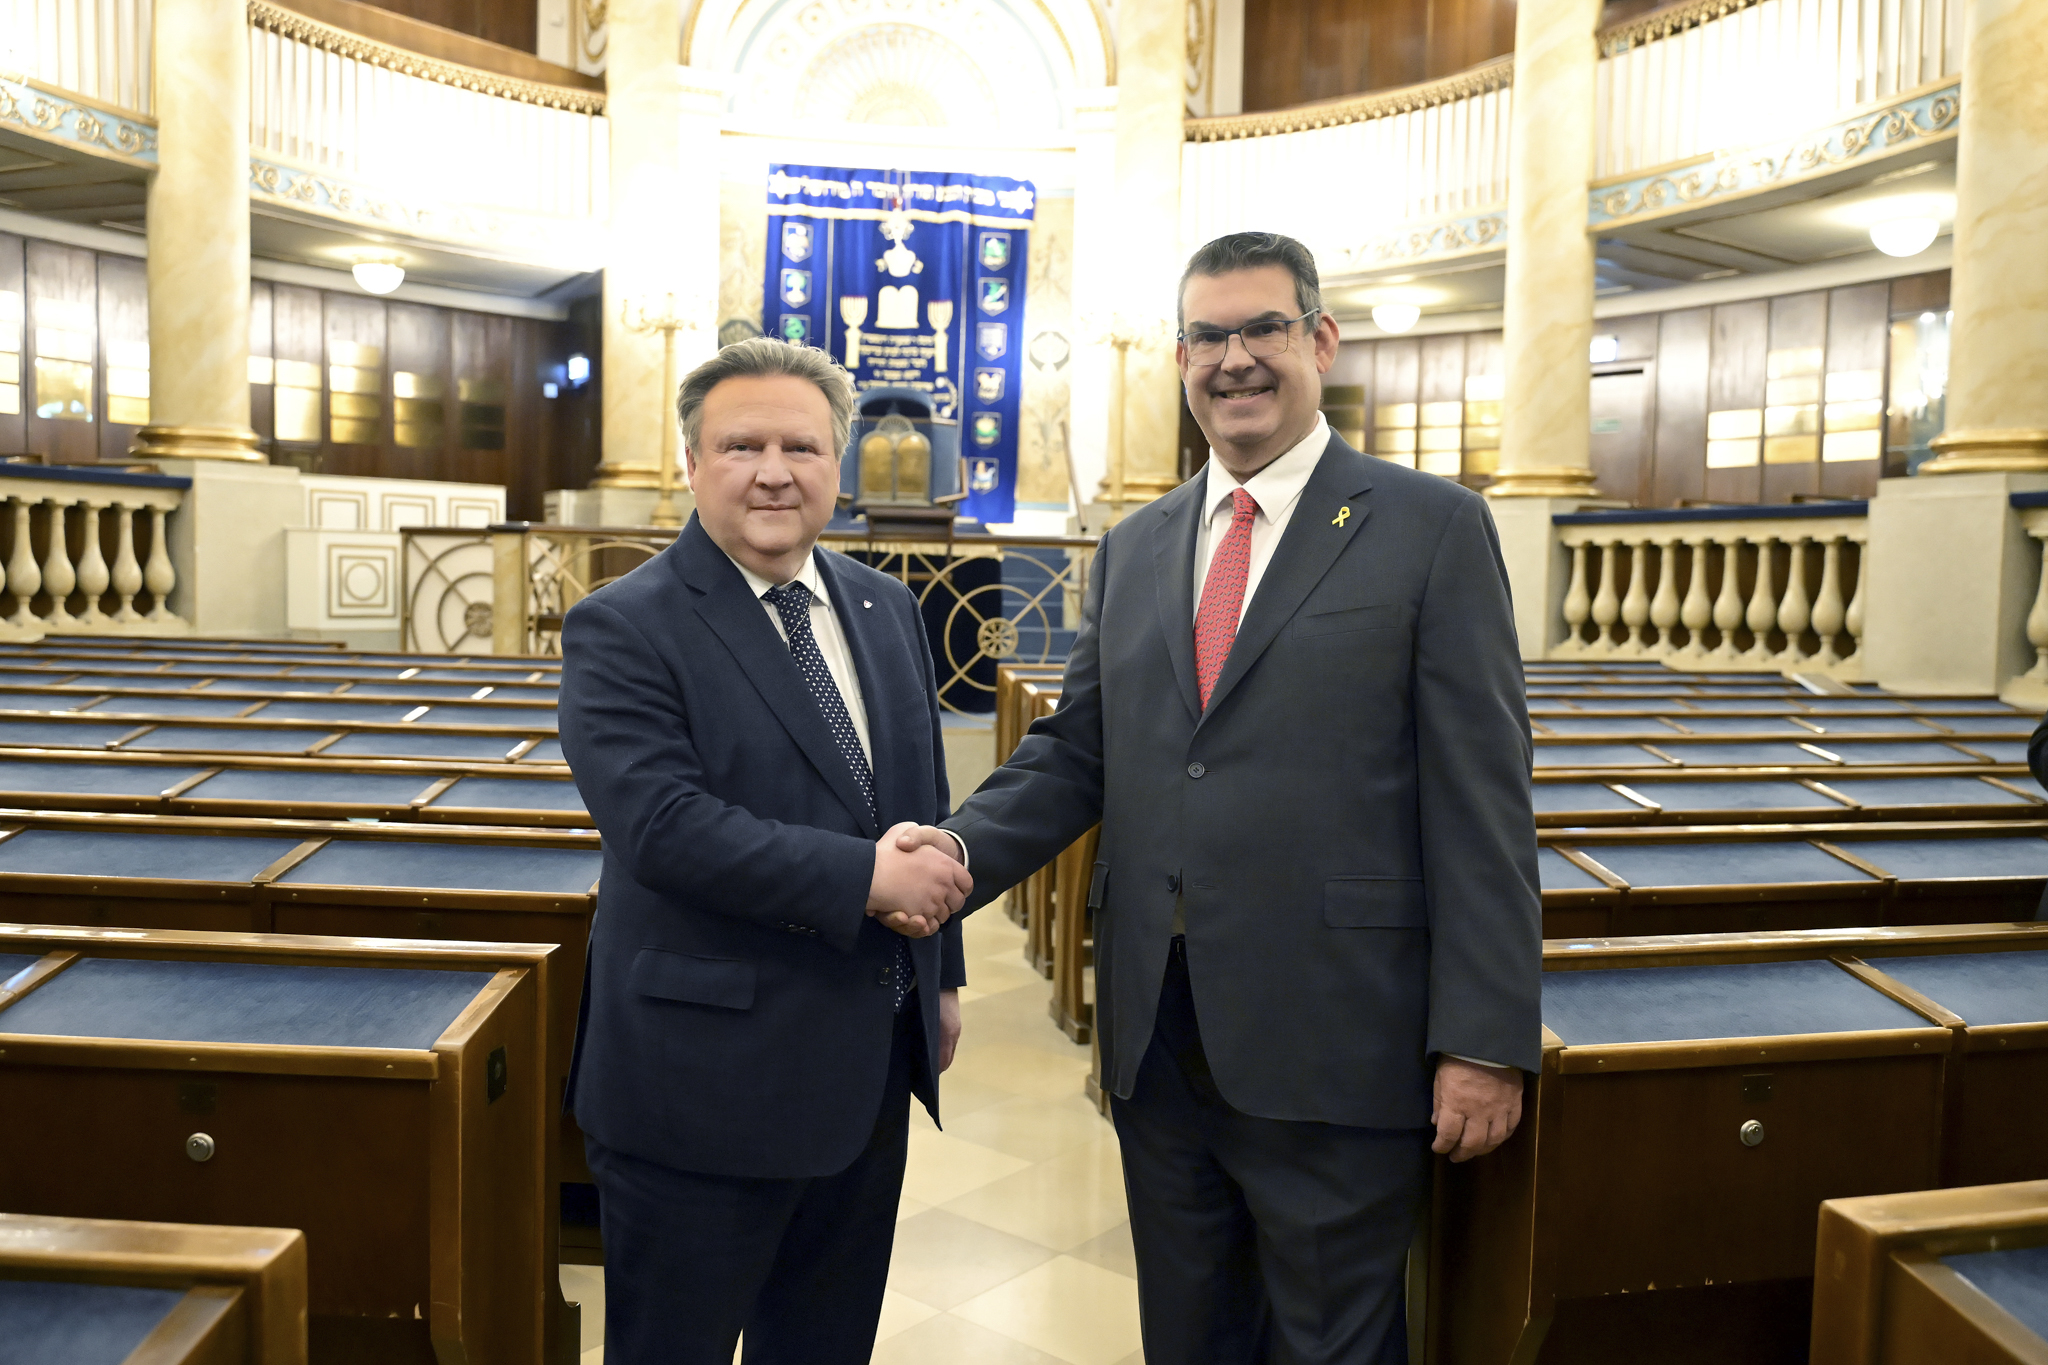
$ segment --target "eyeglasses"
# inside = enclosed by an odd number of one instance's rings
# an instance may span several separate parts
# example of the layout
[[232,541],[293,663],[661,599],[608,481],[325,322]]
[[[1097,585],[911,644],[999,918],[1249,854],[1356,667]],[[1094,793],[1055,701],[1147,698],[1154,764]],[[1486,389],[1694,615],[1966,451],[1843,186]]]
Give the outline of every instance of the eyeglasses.
[[1204,366],[1217,364],[1223,361],[1231,336],[1239,336],[1249,357],[1258,358],[1277,356],[1289,348],[1291,326],[1317,316],[1321,309],[1311,309],[1297,317],[1288,319],[1260,319],[1230,330],[1206,328],[1191,332],[1182,331],[1177,338],[1186,348],[1187,360],[1191,365]]

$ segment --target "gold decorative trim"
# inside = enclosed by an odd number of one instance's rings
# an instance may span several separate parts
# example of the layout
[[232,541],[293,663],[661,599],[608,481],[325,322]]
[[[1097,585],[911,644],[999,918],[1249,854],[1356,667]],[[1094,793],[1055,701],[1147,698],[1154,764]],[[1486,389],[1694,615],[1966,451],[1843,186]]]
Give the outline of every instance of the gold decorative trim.
[[1918,472],[1922,475],[1999,472],[2048,473],[2048,429],[1976,429],[1951,432],[1934,438],[1930,443],[1937,457],[1921,466]]
[[178,459],[210,459],[249,463],[268,463],[255,432],[243,427],[209,426],[148,425],[139,429],[128,453],[132,457],[145,460]]
[[265,0],[249,0],[248,14],[252,26],[326,52],[410,76],[489,96],[582,114],[602,115],[605,105],[605,94],[524,80],[417,54],[312,19]]
[[1584,466],[1550,466],[1544,467],[1502,469],[1497,472],[1494,482],[1485,489],[1485,495],[1492,498],[1533,497],[1558,498],[1598,498],[1592,469]]
[[1683,31],[1759,5],[1762,0],[1684,0],[1629,21],[1599,31],[1596,37],[1602,57],[1619,55],[1647,42],[1663,39]]
[[1504,56],[1444,79],[1372,94],[1254,114],[1186,119],[1184,137],[1189,142],[1224,141],[1311,130],[1359,122],[1420,110],[1495,92],[1512,85],[1513,56]]

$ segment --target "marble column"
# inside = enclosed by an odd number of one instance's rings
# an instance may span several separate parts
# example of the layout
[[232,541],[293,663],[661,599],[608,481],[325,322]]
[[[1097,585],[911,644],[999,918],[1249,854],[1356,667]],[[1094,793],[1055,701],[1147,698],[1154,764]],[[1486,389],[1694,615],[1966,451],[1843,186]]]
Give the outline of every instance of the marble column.
[[1957,162],[1951,286],[1952,328],[1945,433],[1932,442],[1938,457],[1920,468],[1922,474],[2048,472],[2048,267],[2041,258],[2040,235],[2048,225],[2048,85],[2040,75],[2048,53],[2048,7],[2036,0],[1968,0],[1962,82],[1963,111]]
[[678,379],[716,350],[720,239],[719,132],[724,90],[718,74],[679,65],[682,7],[678,0],[612,0],[608,15],[607,111],[610,145],[610,234],[603,288],[602,443],[593,489],[649,490],[657,483],[665,423],[673,423],[673,393],[664,393],[664,335],[635,326],[644,314],[672,310],[686,325],[675,334],[675,374]]
[[[1116,169],[1116,114],[1118,90],[1111,86],[1072,92],[1070,115],[1075,137],[1071,294],[1075,351],[1069,366],[1069,452],[1074,486],[1083,502],[1094,498],[1107,473],[1111,435],[1114,353],[1108,339],[1114,324],[1107,305],[1116,292],[1118,256]],[[1086,507],[1076,507],[1076,513],[1088,519]]]
[[1185,0],[1121,0],[1116,9],[1118,82],[1114,163],[1114,272],[1097,331],[1111,346],[1111,436],[1107,470],[1099,496],[1115,510],[1154,499],[1178,485],[1180,383],[1174,360],[1176,294],[1186,252],[1179,240],[1181,167],[1187,51]]
[[150,422],[139,430],[131,454],[146,459],[217,459],[264,462],[251,424],[248,367],[250,230],[248,213],[249,121],[248,25],[245,0],[156,0],[153,64],[160,153],[147,198],[147,283],[150,347]]
[[1588,358],[1594,322],[1594,243],[1587,229],[1587,188],[1595,161],[1597,31],[1601,0],[1524,0],[1517,10],[1510,138],[1504,319],[1505,397],[1499,469],[1490,496],[1576,498],[1595,494],[1590,464],[1590,375]]

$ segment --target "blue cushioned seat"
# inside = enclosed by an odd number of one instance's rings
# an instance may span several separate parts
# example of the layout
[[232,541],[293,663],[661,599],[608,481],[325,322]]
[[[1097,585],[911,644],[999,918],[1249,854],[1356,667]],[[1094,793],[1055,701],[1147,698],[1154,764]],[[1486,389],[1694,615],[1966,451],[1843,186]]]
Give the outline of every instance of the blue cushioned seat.
[[1695,734],[1764,734],[1783,733],[1803,739],[1810,738],[1814,732],[1782,716],[1760,715],[1749,717],[1723,716],[1692,716],[1680,715],[1672,717],[1676,724]]
[[266,675],[277,672],[277,665],[265,662],[238,662],[225,660],[209,661],[174,662],[165,669],[165,674],[183,677],[201,676],[222,677]]
[[1788,696],[1782,697],[1743,699],[1712,697],[1687,697],[1670,713],[1676,715],[1692,714],[1721,716],[1736,715],[1776,716],[1804,714],[1810,709],[1803,698]]
[[0,843],[0,872],[244,883],[300,844],[297,838],[179,834],[134,830],[83,830],[28,828]]
[[2033,713],[2012,706],[2004,702],[1987,698],[1922,698],[1904,703],[1912,708],[1940,712],[1976,712],[2021,718],[2031,724]]
[[2048,951],[1943,954],[1934,956],[1874,957],[1868,959],[1875,967],[1956,1013],[1972,1026],[1991,1026],[2048,1021]]
[[559,739],[544,739],[521,758],[520,762],[533,763],[566,763],[565,757]]
[[330,756],[426,758],[457,758],[489,761],[505,759],[521,739],[511,735],[424,733],[358,733],[347,735],[321,752]]
[[2029,774],[2018,774],[2016,775],[2001,775],[1998,780],[2012,785],[2048,800],[2048,788],[2044,788],[2042,784]]
[[1567,702],[1549,702],[1545,706],[1566,706],[1575,711],[1590,713],[1624,712],[1662,714],[1678,714],[1686,709],[1682,703],[1666,699],[1573,697]]
[[1534,767],[1658,767],[1669,766],[1666,761],[1635,745],[1567,744],[1547,744],[1539,740],[1534,747]]
[[[433,808],[585,811],[586,805],[573,781],[475,777],[464,777],[428,804]],[[1591,809],[1595,807],[1564,807],[1568,809]],[[1538,787],[1539,798],[1545,789]]]
[[494,685],[489,698],[497,700],[537,701],[555,703],[559,700],[559,687],[539,684],[510,684],[506,685]]
[[1686,766],[1700,767],[1805,766],[1828,764],[1828,760],[1791,742],[1765,742],[1751,743],[1727,742],[1689,743],[1671,746],[1667,751]]
[[581,895],[589,892],[601,873],[603,856],[599,850],[446,843],[335,840],[326,845],[279,878],[280,883],[381,887],[407,887]]
[[2034,837],[2012,837],[1957,839],[1859,839],[1840,843],[1846,851],[1903,879],[1979,877],[2048,877],[2048,840]]
[[1544,972],[1542,979],[1543,1023],[1569,1045],[1758,1037],[1935,1027],[1929,1022],[1826,960],[1767,963]]
[[93,705],[96,699],[95,694],[89,691],[65,692],[0,692],[0,712],[67,712],[79,710]]
[[1874,879],[1847,863],[1804,841],[1728,841],[1697,843],[1586,846],[1581,850],[1636,888],[1843,882],[1870,882]]
[[1667,811],[1711,811],[1812,808],[1840,811],[1840,804],[1792,780],[1783,778],[1720,782],[1701,781],[1687,782],[1658,781],[1635,784],[1632,789],[1655,801]]
[[216,962],[85,958],[0,1013],[0,1033],[297,1046],[429,1049],[492,977],[490,970],[418,970]]
[[[1932,764],[1957,765],[1978,761],[1969,754],[1940,742],[1835,741],[1830,737],[1816,737],[1814,743],[1852,765],[1909,765]],[[1982,749],[1982,745],[1972,744],[1972,749]]]
[[320,729],[278,729],[165,725],[123,747],[141,751],[187,751],[254,752],[288,755],[302,755],[328,735]]
[[1538,850],[1539,888],[1544,891],[1563,890],[1606,889],[1606,884],[1570,861],[1554,849],[1543,847]]
[[250,698],[226,696],[186,696],[164,697],[115,696],[85,707],[94,716],[110,715],[229,717],[237,716],[256,704]]
[[1669,698],[1687,694],[1692,686],[1684,680],[1674,679],[1669,682],[1647,683],[1622,682],[1618,683],[1605,682],[1588,685],[1587,690],[1600,695],[1624,695],[1651,698]]
[[356,683],[349,688],[347,695],[361,697],[468,698],[478,690],[477,685],[467,684],[404,681],[389,683]]
[[353,702],[342,700],[308,700],[285,699],[264,703],[254,716],[268,720],[309,720],[369,723],[401,723],[416,707],[375,700]]
[[215,800],[344,803],[389,806],[406,806],[438,779],[426,774],[372,773],[253,769],[228,769],[181,794],[188,799]]
[[20,747],[66,747],[103,748],[129,734],[146,722],[130,721],[106,724],[74,723],[52,720],[22,720],[0,719],[0,745]]
[[509,727],[553,730],[557,728],[557,713],[551,709],[536,707],[496,706],[485,704],[471,704],[463,706],[442,705],[434,707],[417,720],[419,724]]
[[136,763],[85,763],[41,762],[30,760],[0,760],[0,792],[135,796],[154,796],[204,770],[197,767],[178,767]]
[[290,667],[290,677],[350,678],[359,679],[395,679],[406,670],[394,667],[382,667],[366,663],[358,664],[296,663]]
[[1812,697],[1803,703],[1807,710],[1816,715],[1883,714],[1906,714],[1909,708],[1899,701],[1869,698]]
[[1905,734],[1924,738],[1936,733],[1931,726],[1919,718],[1908,715],[1885,715],[1854,714],[1846,715],[1812,716],[1813,722],[1822,727],[1823,733],[1832,735],[1851,734]]
[[415,675],[419,680],[432,681],[468,681],[480,684],[519,681],[524,679],[525,674],[512,672],[508,670],[495,670],[439,668],[423,668]]
[[1941,726],[1962,735],[1997,734],[2012,734],[2029,735],[2039,722],[2041,717],[2015,714],[2009,717],[1986,715],[1952,716],[1930,716],[1926,718],[1928,724]]
[[13,977],[23,972],[40,960],[40,954],[0,953],[0,989],[4,989]]
[[286,695],[325,696],[338,692],[345,684],[323,679],[293,679],[283,676],[270,675],[257,677],[217,679],[206,691],[214,694],[275,696]]
[[1880,778],[1838,778],[1831,776],[1825,780],[1829,786],[1867,807],[1930,805],[2002,805],[2027,804],[2024,798],[1973,776],[1892,777]]
[[2048,1339],[2048,1245],[2017,1249],[1957,1254],[1940,1257],[1941,1262],[1991,1299],[2037,1337]]
[[35,1365],[121,1365],[185,1296],[182,1290],[57,1281],[0,1279],[0,1360]]
[[1973,737],[1958,740],[1966,745],[1970,750],[1984,754],[1994,762],[2005,763],[2028,763],[2028,743],[2023,740],[2003,740],[1989,741]]
[[1601,811],[1640,812],[1643,808],[1605,786],[1597,783],[1570,783],[1566,784],[1536,784],[1533,789],[1534,810],[1539,814]]
[[1655,717],[1643,716],[1617,716],[1613,717],[1543,717],[1539,722],[1548,732],[1569,736],[1592,735],[1669,736],[1678,732]]
[[67,687],[117,689],[158,686],[171,690],[187,690],[194,680],[157,675],[147,674],[93,674],[75,675],[66,679],[63,685]]

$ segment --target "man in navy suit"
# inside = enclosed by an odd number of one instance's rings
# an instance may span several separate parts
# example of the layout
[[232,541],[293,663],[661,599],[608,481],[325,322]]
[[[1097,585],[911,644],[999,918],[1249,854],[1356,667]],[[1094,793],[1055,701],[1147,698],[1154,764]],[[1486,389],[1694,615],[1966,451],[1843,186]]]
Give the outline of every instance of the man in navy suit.
[[685,378],[676,401],[698,510],[668,551],[578,604],[565,619],[562,744],[603,836],[606,857],[568,1093],[600,1192],[607,1265],[606,1357],[615,1365],[728,1365],[743,1331],[747,1365],[848,1365],[869,1360],[884,1288],[905,1161],[909,1096],[937,1115],[937,1082],[958,1036],[963,963],[957,919],[972,879],[938,851],[897,846],[896,828],[944,818],[948,802],[934,675],[916,600],[902,583],[814,545],[833,509],[854,400],[849,377],[820,352],[761,337],[726,348]]

